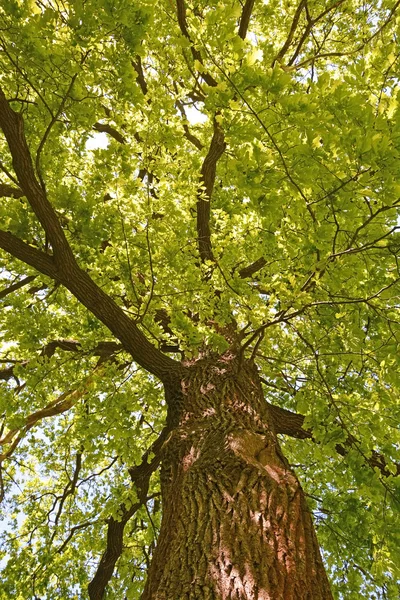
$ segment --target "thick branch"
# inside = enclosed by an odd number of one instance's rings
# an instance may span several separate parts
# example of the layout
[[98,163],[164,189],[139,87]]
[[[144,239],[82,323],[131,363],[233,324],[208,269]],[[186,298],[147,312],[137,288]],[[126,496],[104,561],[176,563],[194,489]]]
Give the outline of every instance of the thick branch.
[[56,279],[58,278],[57,270],[52,257],[22,241],[11,233],[0,230],[0,247],[11,255],[34,268],[43,274],[51,278]]
[[261,257],[246,267],[243,267],[243,268],[239,270],[239,274],[242,279],[250,277],[260,270],[265,266],[267,262],[265,258]]
[[200,255],[202,262],[209,260],[213,260],[213,256],[210,237],[211,235],[209,222],[210,218],[210,203],[215,181],[217,162],[224,152],[226,145],[224,139],[224,134],[222,129],[215,119],[214,121],[214,132],[208,152],[204,160],[201,171],[201,187],[198,194],[197,209],[197,223],[198,245]]
[[[141,464],[129,470],[131,478],[139,497],[139,501],[127,509],[124,504],[120,507],[121,519],[117,521],[112,517],[108,520],[106,548],[100,561],[98,567],[94,576],[88,587],[89,596],[90,600],[103,600],[107,586],[113,574],[116,563],[122,553],[123,547],[123,537],[125,525],[142,505],[145,504],[151,475],[158,468],[160,461],[160,453],[165,440],[169,432],[169,428],[164,428],[159,437],[143,456]],[[150,454],[154,454],[153,458],[149,463],[148,458]]]
[[0,183],[0,197],[10,197],[18,199],[24,196],[24,192],[19,188],[11,186],[6,184]]
[[178,367],[179,363],[164,355],[152,345],[136,325],[123,311],[90,277],[86,272],[79,268],[57,216],[47,197],[45,192],[36,179],[28,146],[25,138],[22,117],[11,109],[0,87],[0,125],[6,137],[12,156],[14,168],[22,189],[37,217],[44,229],[53,248],[53,256],[51,257],[35,249],[8,232],[0,232],[0,247],[19,259],[32,266],[39,271],[61,283],[113,333],[138,364],[161,379],[169,378],[171,370]]
[[61,283],[112,332],[139,365],[163,380],[169,377],[171,370],[179,369],[179,363],[168,357],[154,347],[141,332],[136,325],[111,298],[99,287],[95,283],[86,272],[82,270],[76,265],[72,273],[61,273],[57,270],[51,257],[30,246],[9,232],[0,232],[0,247],[9,253],[43,273]]
[[[305,418],[303,415],[284,409],[276,405],[268,403],[268,407],[275,426],[276,433],[287,435],[299,439],[310,439],[314,441],[312,431],[304,428],[303,426]],[[383,455],[375,451],[371,451],[371,456],[367,458],[368,465],[373,468],[378,468],[382,475],[387,476],[392,474],[387,467],[387,463]],[[357,440],[353,436],[349,436],[344,445],[338,443],[335,447],[337,452],[342,456],[346,456],[351,447],[357,447]],[[396,463],[396,475],[400,475],[400,463]]]
[[244,40],[246,36],[251,16],[255,1],[256,0],[247,0],[243,8],[240,20],[239,29],[239,37]]
[[93,129],[99,132],[106,133],[112,137],[118,142],[122,144],[126,144],[126,140],[124,136],[117,130],[113,127],[107,124],[106,124],[98,122],[93,125]]
[[54,253],[54,261],[58,268],[67,269],[76,265],[76,263],[60,223],[54,210],[47,198],[44,190],[36,178],[31,157],[24,133],[24,125],[22,116],[11,109],[2,89],[0,87],[0,126],[6,138],[12,157],[13,166],[21,187],[39,221],[46,232]]

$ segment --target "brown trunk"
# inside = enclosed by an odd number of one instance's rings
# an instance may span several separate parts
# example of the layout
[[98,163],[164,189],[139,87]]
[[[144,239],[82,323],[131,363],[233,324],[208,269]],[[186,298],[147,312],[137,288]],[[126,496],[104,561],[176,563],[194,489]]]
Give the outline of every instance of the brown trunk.
[[198,362],[188,369],[188,376],[182,383],[184,402],[179,424],[166,443],[162,475],[163,515],[161,530],[142,600],[328,600],[332,598],[312,522],[300,484],[283,455],[277,440],[255,369],[250,363],[240,364],[235,357],[225,356],[218,359]]

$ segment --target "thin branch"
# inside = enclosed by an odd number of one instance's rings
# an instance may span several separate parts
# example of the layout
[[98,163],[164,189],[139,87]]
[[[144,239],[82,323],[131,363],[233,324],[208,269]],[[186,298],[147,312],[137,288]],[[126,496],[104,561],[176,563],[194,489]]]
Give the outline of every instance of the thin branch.
[[138,54],[135,59],[131,61],[131,63],[133,67],[137,74],[137,82],[138,82],[144,96],[146,96],[148,92],[148,88],[147,83],[145,79],[142,65],[141,58]]
[[183,104],[178,100],[176,100],[176,103],[177,107],[181,114],[183,119],[183,127],[185,136],[198,150],[202,150],[203,149],[203,145],[197,137],[191,133],[186,121],[187,121],[187,117],[184,108]]
[[56,112],[52,117],[39,144],[36,154],[36,159],[35,164],[36,168],[36,172],[39,178],[42,188],[44,188],[44,182],[41,171],[40,164],[40,156],[49,135],[60,114],[61,114],[64,108],[66,101],[72,90],[74,84],[77,77],[77,72],[71,79],[71,81],[63,98],[62,99]]
[[11,444],[10,448],[2,454],[0,454],[0,463],[9,458],[21,440],[25,437],[26,433],[36,425],[40,421],[46,418],[62,414],[67,411],[88,391],[90,382],[94,379],[94,373],[86,379],[84,387],[69,391],[62,394],[55,400],[51,402],[42,409],[33,413],[26,418],[23,426],[8,431],[6,435],[0,440],[0,445],[3,446]]
[[283,67],[287,70],[299,69],[305,66],[310,63],[314,63],[317,59],[333,57],[341,57],[353,55],[359,52],[365,48],[373,39],[383,31],[391,21],[393,16],[400,4],[400,0],[398,0],[392,8],[386,21],[366,40],[356,48],[347,52],[328,52],[320,54],[317,54],[297,64],[287,67]]
[[37,276],[33,275],[26,277],[19,281],[0,291],[0,300],[4,298],[10,294],[27,285],[31,282],[36,279]]
[[[50,358],[54,355],[57,349],[69,352],[81,353],[83,355],[91,355],[100,357],[97,366],[99,366],[105,361],[112,361],[114,358],[116,353],[123,349],[122,345],[112,341],[101,341],[91,350],[82,351],[80,342],[73,340],[53,340],[46,344],[41,350],[39,356],[43,357]],[[14,377],[14,370],[16,365],[25,367],[29,365],[30,360],[6,360],[2,361],[8,363],[13,363],[11,366],[0,370],[0,380],[5,380],[7,381]]]
[[[193,41],[190,36],[187,25],[186,16],[186,8],[184,0],[176,0],[178,23],[181,31],[184,36],[189,40],[190,44],[190,48],[192,55],[193,59],[198,61],[202,66],[204,63],[200,51],[195,48]],[[215,87],[218,85],[216,80],[208,73],[206,71],[202,71],[201,76],[204,81],[211,87]]]
[[292,65],[298,56],[314,25],[322,19],[327,14],[333,10],[339,7],[345,0],[338,0],[336,3],[329,7],[324,11],[317,17],[313,19],[308,18],[308,22],[303,34],[300,39],[294,52],[294,53],[288,63],[288,67]]
[[276,56],[272,63],[273,67],[277,61],[281,61],[285,55],[291,44],[294,36],[297,29],[301,13],[307,2],[307,0],[301,0],[296,10],[293,18],[291,27],[287,38],[281,49]]
[[313,221],[316,222],[316,218],[308,200],[304,193],[289,171],[286,160],[279,146],[270,132],[269,129],[262,120],[257,112],[253,108],[231,78],[218,64],[208,52],[209,57],[217,68],[224,76],[255,118],[267,135],[278,154],[287,177],[292,184],[297,190],[304,201],[307,209]]
[[55,553],[57,554],[61,554],[64,550],[76,532],[81,530],[93,524],[90,520],[86,522],[82,523],[71,528],[70,532],[67,537],[64,541],[57,549]]

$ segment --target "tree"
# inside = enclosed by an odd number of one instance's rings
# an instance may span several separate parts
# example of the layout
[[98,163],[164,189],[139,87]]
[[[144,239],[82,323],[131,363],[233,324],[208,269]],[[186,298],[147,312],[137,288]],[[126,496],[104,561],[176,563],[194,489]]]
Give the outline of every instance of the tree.
[[145,600],[212,599],[222,600],[398,598],[400,574],[398,504],[400,464],[399,429],[400,155],[399,50],[400,1],[301,0],[298,4],[256,0],[220,2],[97,0],[2,0],[0,9],[1,279],[1,488],[2,510],[11,517],[2,531],[2,598],[141,598]]

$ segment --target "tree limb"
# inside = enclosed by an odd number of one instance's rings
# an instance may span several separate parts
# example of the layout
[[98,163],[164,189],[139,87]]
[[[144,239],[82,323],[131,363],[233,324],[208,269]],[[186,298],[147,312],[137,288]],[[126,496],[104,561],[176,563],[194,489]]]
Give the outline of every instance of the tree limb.
[[24,124],[22,116],[11,109],[2,89],[0,87],[0,126],[6,138],[12,157],[13,166],[22,190],[27,198],[34,212],[46,233],[53,249],[55,265],[60,269],[66,270],[75,267],[76,263],[60,223],[54,210],[47,198],[44,190],[37,180],[35,174],[30,153],[24,133]]
[[[305,418],[303,415],[287,410],[273,404],[267,403],[271,415],[275,426],[276,433],[290,436],[299,439],[310,439],[315,442],[312,431],[303,427]],[[382,475],[387,476],[392,475],[387,466],[387,462],[383,455],[376,451],[372,451],[371,456],[367,458],[368,465],[373,468],[378,468]],[[357,441],[355,437],[349,436],[344,444],[337,444],[335,447],[337,452],[342,456],[346,456],[350,448],[357,446]],[[396,463],[396,471],[395,475],[400,476],[400,463]]]
[[197,210],[197,222],[198,248],[202,262],[209,260],[213,260],[213,256],[210,237],[211,235],[209,222],[210,218],[210,203],[215,181],[217,162],[222,155],[226,146],[224,136],[224,132],[218,123],[214,118],[214,131],[210,146],[207,154],[202,165],[200,182],[201,186],[198,193]]
[[132,60],[131,63],[133,67],[137,74],[137,82],[138,82],[144,96],[146,96],[148,92],[148,88],[146,80],[144,76],[143,67],[142,68],[141,56],[137,55],[135,60]]
[[62,284],[118,338],[125,348],[139,365],[162,380],[169,379],[171,371],[180,367],[179,363],[168,357],[152,345],[136,325],[113,300],[93,281],[89,275],[78,266],[55,211],[51,205],[43,188],[36,179],[28,146],[26,141],[22,116],[11,109],[2,89],[0,87],[0,124],[8,143],[17,177],[27,199],[47,235],[53,250],[53,255],[49,256],[27,244],[9,232],[0,231],[0,247],[19,259]]
[[36,279],[37,276],[33,275],[26,277],[19,281],[0,291],[0,300],[4,298],[8,295],[27,285],[31,282]]
[[273,61],[272,66],[278,61],[281,61],[285,55],[292,41],[298,25],[301,13],[306,4],[307,0],[301,0],[296,10],[293,18],[291,27],[287,38],[281,49]]
[[108,124],[98,122],[93,125],[93,129],[99,132],[106,133],[112,137],[118,142],[122,144],[126,144],[126,140],[125,138],[120,132],[110,125]]
[[[70,352],[81,352],[81,346],[80,342],[73,340],[64,340],[52,340],[41,349],[40,356],[48,358],[52,357],[57,349]],[[82,353],[100,357],[99,358],[98,366],[106,360],[112,360],[114,354],[123,349],[122,345],[112,341],[101,341],[93,349]],[[25,366],[29,364],[30,360],[12,360],[13,364],[9,367],[0,370],[0,380],[8,380],[14,377],[14,370],[16,365]]]
[[263,268],[267,263],[266,259],[263,257],[261,257],[246,267],[243,267],[243,268],[239,270],[239,274],[242,279],[250,277]]
[[24,196],[24,192],[19,188],[11,186],[6,184],[0,183],[0,197],[11,197],[17,199],[18,199]]
[[[189,40],[190,44],[190,49],[194,60],[196,60],[203,65],[203,59],[199,50],[194,47],[193,41],[190,36],[187,25],[186,16],[186,8],[184,0],[176,0],[177,12],[178,21],[180,29],[183,35]],[[216,80],[208,73],[205,71],[201,73],[202,79],[211,87],[215,87],[218,85]]]
[[[124,528],[127,523],[137,511],[146,502],[151,474],[159,467],[162,447],[169,433],[169,428],[165,427],[159,437],[145,453],[142,458],[141,464],[130,469],[129,470],[132,482],[138,493],[139,501],[128,508],[124,505],[120,505],[120,516],[118,521],[112,517],[108,520],[107,529],[107,536],[106,547],[93,578],[88,587],[88,591],[90,600],[103,600],[107,586],[113,574],[116,563],[122,553]],[[149,454],[154,454],[152,460],[148,463]]]
[[11,232],[0,230],[0,248],[1,248],[16,258],[29,265],[41,273],[53,279],[58,280],[58,272],[53,260],[53,257],[24,242],[20,239],[12,234]]
[[252,12],[256,0],[246,0],[245,4],[243,8],[242,13],[240,18],[239,31],[238,33],[240,38],[244,40],[246,37],[249,24]]

